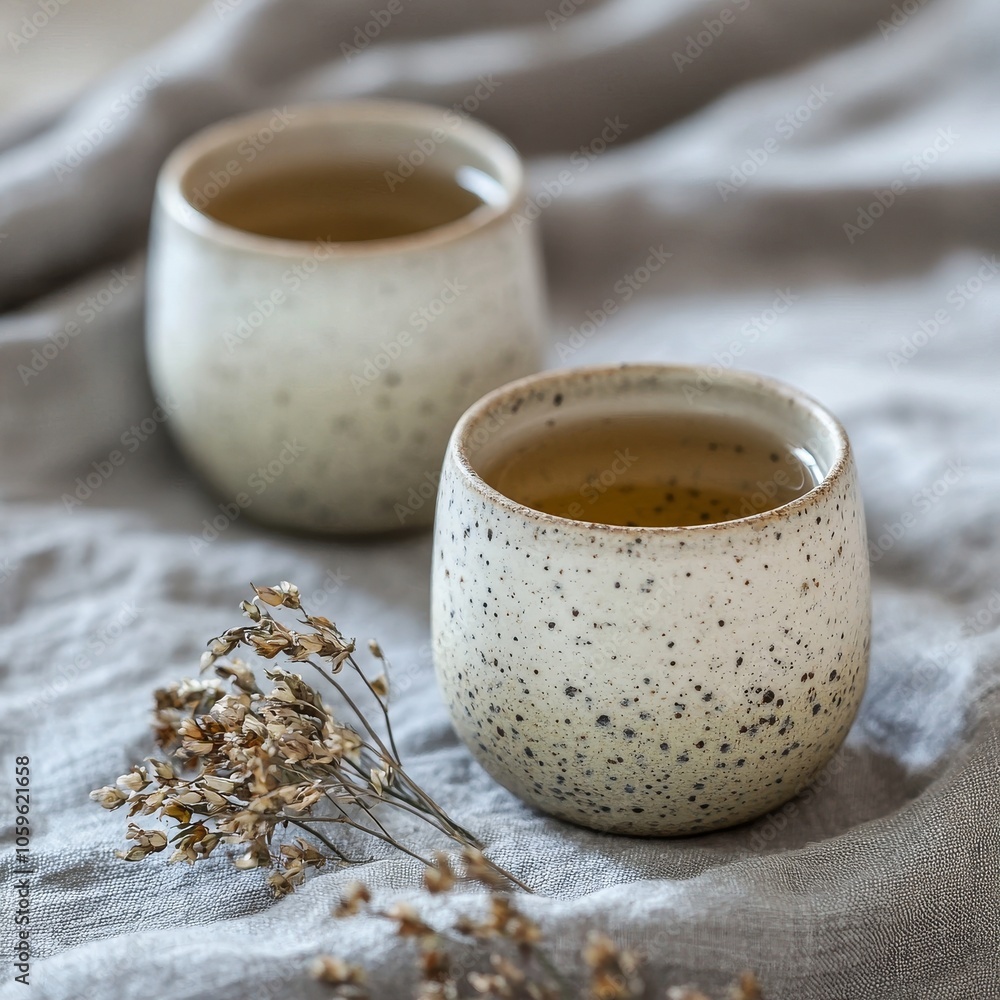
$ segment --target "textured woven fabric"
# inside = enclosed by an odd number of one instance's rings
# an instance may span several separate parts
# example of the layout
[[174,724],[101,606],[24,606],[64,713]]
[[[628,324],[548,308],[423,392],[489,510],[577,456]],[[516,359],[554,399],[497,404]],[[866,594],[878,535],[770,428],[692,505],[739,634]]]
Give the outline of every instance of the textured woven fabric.
[[[0,317],[0,724],[2,732],[3,997],[120,1000],[323,996],[305,972],[309,957],[327,950],[370,965],[375,997],[405,997],[412,956],[373,918],[337,924],[328,914],[347,873],[325,874],[276,904],[259,873],[236,873],[223,856],[192,868],[115,860],[125,824],[86,798],[148,751],[151,688],[195,671],[202,641],[233,623],[248,583],[292,579],[351,635],[377,635],[396,666],[398,740],[415,776],[539,893],[523,901],[569,969],[590,926],[648,953],[649,995],[682,981],[719,991],[745,966],[757,970],[771,1000],[1000,997],[1000,436],[997,102],[1000,17],[992,0],[820,4],[778,0],[701,4],[642,0],[403,2],[385,25],[370,24],[379,0],[217,0],[196,23],[33,128],[21,124],[0,156],[0,300],[17,309]],[[492,87],[476,114],[507,133],[530,159],[532,200],[525,208],[544,233],[553,293],[552,365],[645,359],[744,367],[786,379],[818,397],[843,418],[858,454],[872,545],[875,623],[869,690],[845,747],[811,790],[775,814],[735,830],[681,840],[636,840],[585,832],[534,813],[492,782],[455,739],[433,680],[428,627],[429,535],[344,543],[270,534],[241,518],[197,552],[190,543],[217,508],[171,449],[150,396],[142,364],[142,250],[155,170],[171,147],[197,127],[236,111],[352,94],[394,95],[453,105],[485,79]],[[14,869],[13,756],[31,756],[32,988],[10,980]],[[417,866],[378,852],[361,873],[384,901],[416,892]],[[144,439],[78,504],[77,481],[106,460],[136,425]],[[638,269],[659,246],[673,256],[646,282]],[[452,919],[462,900],[434,900],[434,921]],[[609,118],[620,134],[598,151]]]

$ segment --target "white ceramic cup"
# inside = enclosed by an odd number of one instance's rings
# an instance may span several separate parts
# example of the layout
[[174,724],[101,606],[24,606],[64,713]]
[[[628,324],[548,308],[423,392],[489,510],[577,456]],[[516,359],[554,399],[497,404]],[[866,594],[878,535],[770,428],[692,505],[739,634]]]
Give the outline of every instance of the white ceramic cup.
[[[658,365],[631,365],[544,373],[501,387],[473,405],[456,425],[445,457],[435,531],[432,610],[436,671],[457,731],[489,773],[526,801],[558,817],[597,829],[643,835],[689,834],[730,826],[763,814],[801,791],[833,755],[846,736],[866,686],[870,627],[870,584],[863,511],[850,446],[841,425],[819,404],[788,386],[750,374]],[[812,456],[822,479],[815,488],[785,505],[730,521],[685,527],[626,527],[566,519],[533,510],[497,492],[478,473],[525,436],[544,435],[556,423],[613,414],[693,411],[731,416],[774,433]],[[768,481],[746,498],[754,510],[767,505]]]
[[[472,401],[499,384],[539,369],[545,321],[541,264],[534,227],[514,225],[514,208],[522,199],[524,171],[515,150],[497,133],[452,111],[410,103],[362,100],[270,110],[212,126],[187,141],[166,161],[158,181],[150,251],[147,345],[153,388],[176,403],[168,424],[182,451],[219,496],[224,515],[235,509],[265,523],[320,532],[372,532],[430,523],[438,468],[454,421]],[[220,192],[288,168],[362,159],[385,173],[387,197],[416,170],[453,174],[468,166],[487,176],[501,196],[458,219],[411,235],[358,242],[314,243],[272,238],[230,227],[203,211]]]

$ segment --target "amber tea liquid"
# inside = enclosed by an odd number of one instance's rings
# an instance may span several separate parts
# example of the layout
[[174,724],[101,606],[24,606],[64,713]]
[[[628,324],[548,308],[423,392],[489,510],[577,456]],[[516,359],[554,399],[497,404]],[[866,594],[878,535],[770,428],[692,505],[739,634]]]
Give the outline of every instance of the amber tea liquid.
[[485,204],[495,204],[505,199],[500,183],[475,168],[463,165],[453,176],[424,167],[389,188],[384,169],[372,164],[350,163],[290,167],[258,178],[237,178],[203,207],[205,212],[224,224],[263,236],[298,241],[356,242],[405,236],[456,221]]
[[528,507],[565,518],[624,526],[685,526],[727,521],[773,509],[800,497],[817,485],[821,477],[812,456],[763,428],[732,418],[714,414],[654,413],[571,419],[538,430],[479,471],[483,479],[500,493]]

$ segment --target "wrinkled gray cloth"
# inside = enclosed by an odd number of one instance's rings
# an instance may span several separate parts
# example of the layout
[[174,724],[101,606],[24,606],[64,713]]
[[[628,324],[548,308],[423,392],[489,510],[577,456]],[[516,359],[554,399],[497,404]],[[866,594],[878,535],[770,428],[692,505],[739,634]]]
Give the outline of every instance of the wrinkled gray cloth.
[[[1000,630],[1000,377],[998,269],[1000,18],[993,0],[668,2],[657,0],[490,0],[474,4],[404,0],[386,25],[370,26],[378,0],[217,0],[197,22],[38,124],[7,129],[0,161],[0,300],[18,309],[0,317],[0,631],[4,900],[1,996],[117,1000],[324,996],[304,971],[311,956],[329,951],[370,966],[374,997],[406,997],[413,955],[372,918],[337,924],[328,913],[349,873],[326,874],[275,904],[259,873],[236,873],[222,856],[196,868],[116,861],[125,820],[97,809],[86,796],[149,752],[150,689],[195,671],[202,641],[235,622],[248,583],[292,579],[350,634],[378,636],[396,666],[398,737],[415,776],[539,893],[521,904],[543,924],[558,962],[571,969],[590,926],[648,953],[648,996],[688,981],[719,993],[741,968],[754,968],[772,1000],[1000,997]],[[625,359],[734,365],[782,377],[820,398],[844,419],[858,453],[872,544],[875,628],[868,693],[846,746],[813,789],[775,814],[735,830],[682,840],[636,840],[586,832],[536,814],[493,783],[456,741],[434,683],[428,648],[428,535],[350,542],[292,539],[239,520],[197,554],[190,544],[216,506],[175,456],[155,412],[142,366],[142,250],[155,170],[173,145],[200,125],[241,110],[344,95],[393,95],[452,105],[472,94],[480,77],[494,85],[476,114],[508,134],[531,160],[532,215],[544,234],[554,298],[551,363],[580,364]],[[31,757],[31,990],[11,981],[14,891],[13,759]],[[418,867],[378,851],[361,873],[384,901],[417,893]],[[124,441],[143,438],[81,503],[64,499]],[[659,246],[673,257],[646,282],[638,267]],[[434,900],[433,921],[447,924],[462,899]],[[625,126],[605,151],[594,150],[607,118]]]

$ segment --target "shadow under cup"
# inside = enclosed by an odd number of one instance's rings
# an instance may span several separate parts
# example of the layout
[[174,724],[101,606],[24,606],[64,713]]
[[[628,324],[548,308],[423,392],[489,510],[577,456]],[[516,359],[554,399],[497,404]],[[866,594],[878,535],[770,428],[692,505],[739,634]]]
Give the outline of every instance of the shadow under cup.
[[201,541],[210,542],[239,516],[304,531],[341,534],[380,532],[429,524],[433,514],[433,488],[450,431],[465,408],[491,388],[540,368],[546,319],[543,276],[536,228],[514,226],[513,215],[523,196],[523,170],[515,149],[488,127],[444,109],[404,102],[360,100],[268,111],[215,125],[188,140],[170,156],[159,176],[151,237],[146,347],[154,389],[169,404],[169,427],[181,450],[222,502],[206,522]]
[[[761,815],[798,793],[834,755],[854,719],[866,682],[870,625],[870,589],[863,514],[850,446],[840,424],[818,404],[792,388],[749,374],[652,364],[544,373],[496,390],[467,411],[454,431],[444,462],[435,534],[432,606],[436,670],[455,728],[489,773],[526,801],[558,817],[601,830],[644,835],[688,834],[730,826]],[[525,444],[585,420],[650,414],[729,419],[780,438],[811,469],[817,485],[778,507],[770,497],[748,497],[753,513],[733,519],[678,527],[629,526],[553,516],[499,493],[484,477]]]

